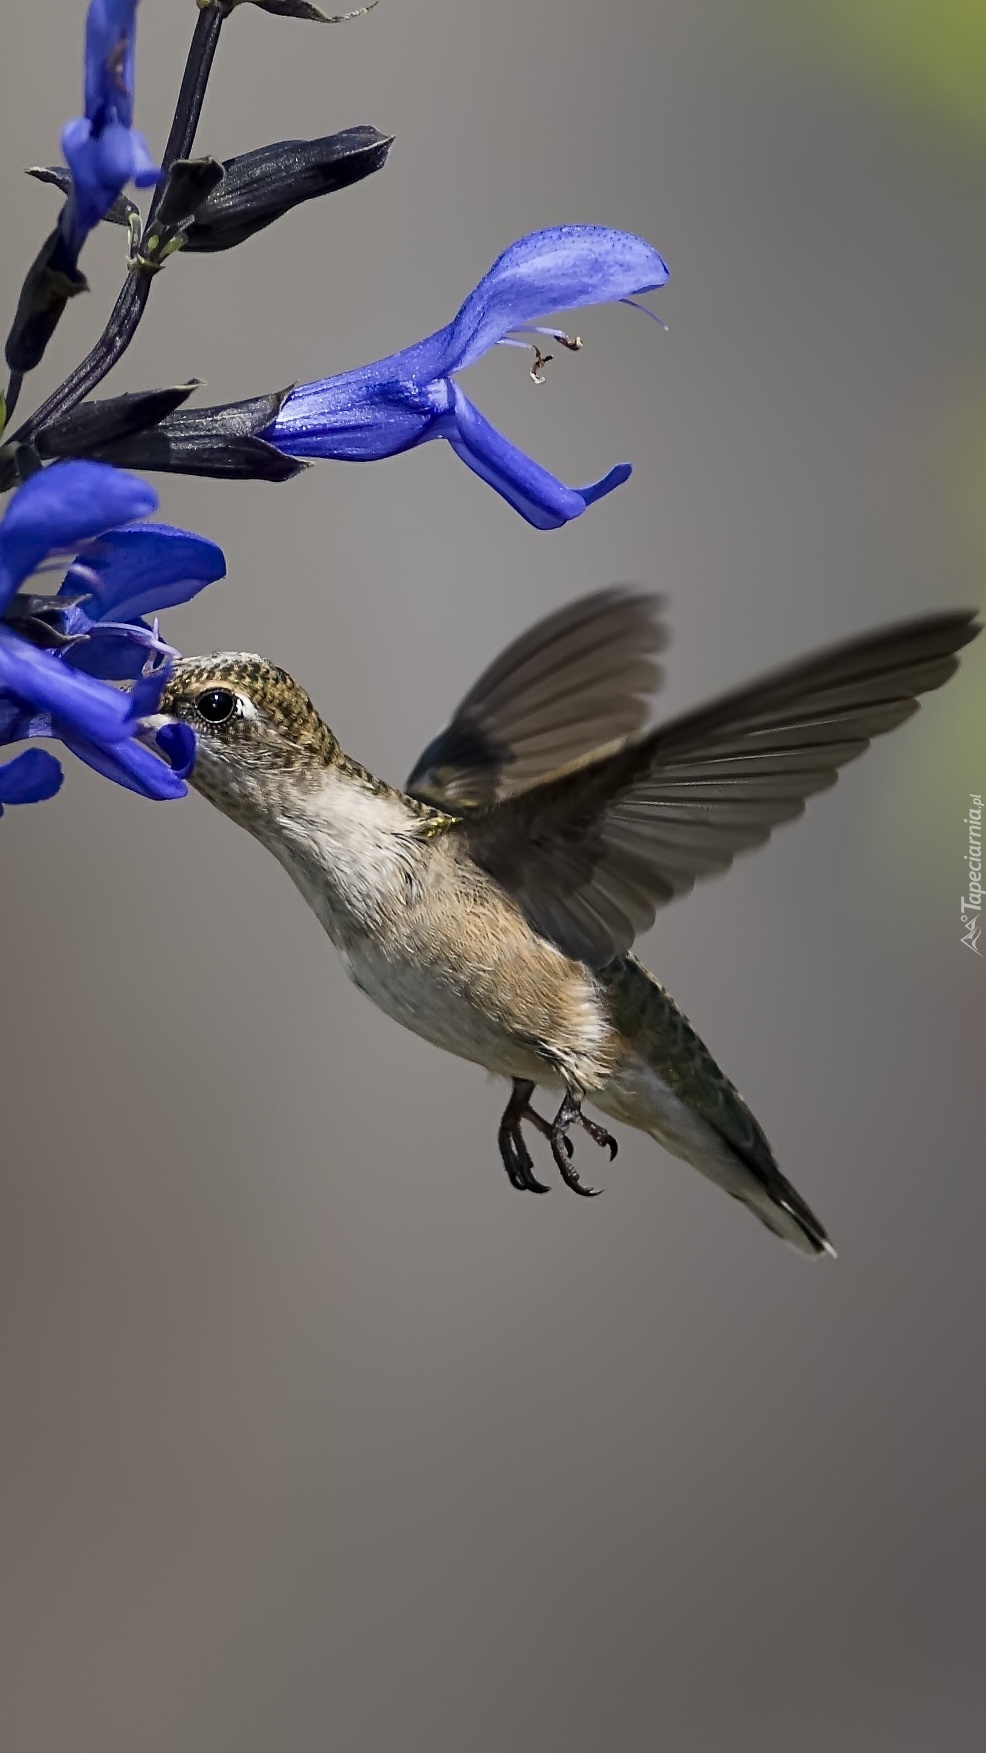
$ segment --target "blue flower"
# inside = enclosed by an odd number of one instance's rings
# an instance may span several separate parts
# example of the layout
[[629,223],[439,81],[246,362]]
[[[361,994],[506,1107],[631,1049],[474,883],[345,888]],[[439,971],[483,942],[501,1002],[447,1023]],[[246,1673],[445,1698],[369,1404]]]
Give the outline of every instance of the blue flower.
[[142,135],[132,127],[137,0],[90,0],[85,31],[84,116],[68,122],[62,133],[62,149],[73,178],[73,192],[64,211],[63,227],[68,247],[76,256],[89,231],[102,219],[129,181],[140,187],[154,185],[160,175]]
[[[0,525],[0,745],[34,737],[55,737],[96,770],[145,796],[158,799],[182,796],[194,755],[194,737],[186,726],[170,727],[157,740],[163,759],[141,740],[144,720],[156,712],[174,654],[144,617],[189,598],[226,572],[222,550],[202,537],[163,525],[140,526],[130,520],[146,518],[157,506],[157,494],[143,481],[106,464],[82,460],[57,463],[32,477],[15,495]],[[35,749],[0,768],[0,803],[35,801],[56,791],[62,775],[54,758]],[[86,543],[55,595],[33,595],[20,590],[27,578],[60,552],[72,553]]]
[[499,343],[527,345],[517,333],[548,336],[572,348],[581,344],[559,331],[535,327],[534,320],[554,311],[613,301],[627,301],[668,281],[667,265],[648,243],[632,235],[598,227],[570,226],[532,233],[509,247],[495,262],[449,325],[417,344],[371,365],[294,388],[262,437],[288,455],[360,461],[384,458],[435,438],[445,438],[463,461],[538,529],[558,528],[629,477],[630,464],[620,464],[596,482],[577,490],[564,485],[491,426],[462,392],[454,376]]

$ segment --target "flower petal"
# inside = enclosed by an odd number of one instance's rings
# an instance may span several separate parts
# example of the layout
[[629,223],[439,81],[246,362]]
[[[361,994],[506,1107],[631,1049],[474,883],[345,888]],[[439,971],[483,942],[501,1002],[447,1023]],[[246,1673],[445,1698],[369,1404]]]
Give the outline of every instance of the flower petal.
[[28,803],[47,800],[56,794],[62,784],[63,774],[59,762],[50,754],[44,750],[29,749],[5,764],[0,764],[0,815],[3,805]]
[[[35,711],[51,713],[53,717],[76,727],[78,732],[101,741],[116,742],[130,735],[133,721],[132,696],[67,668],[55,653],[35,648],[0,624],[0,686]],[[142,706],[142,711],[154,709]]]
[[69,573],[58,592],[59,597],[77,596],[82,588],[92,593],[86,611],[91,620],[138,621],[144,614],[157,613],[193,598],[204,586],[225,576],[226,560],[218,545],[193,533],[163,524],[129,525],[107,531],[79,560],[87,572],[82,584]]
[[90,0],[86,18],[84,60],[84,86],[86,115],[100,129],[109,119],[129,126],[132,120],[135,65],[136,0]]
[[403,452],[424,440],[437,415],[447,406],[448,398],[444,385],[426,382],[422,388],[399,377],[398,371],[407,365],[407,355],[394,355],[384,360],[332,378],[302,384],[290,392],[274,421],[258,435],[287,455],[351,461],[377,460]]
[[137,477],[102,462],[71,460],[56,463],[34,475],[16,492],[0,524],[0,611],[27,575],[52,551],[73,548],[118,524],[148,516],[159,503],[154,489]]
[[52,735],[50,714],[37,713],[25,708],[21,702],[0,690],[0,745],[35,737]]
[[445,375],[474,363],[512,329],[558,311],[616,301],[661,287],[670,276],[662,257],[644,240],[631,234],[596,226],[565,226],[528,234],[503,252],[464,303],[449,329],[440,333],[447,338],[444,359],[435,362],[434,375]]
[[456,385],[454,389],[454,412],[439,422],[434,435],[445,437],[459,457],[537,529],[556,529],[582,514],[586,506],[624,482],[632,472],[629,464],[619,464],[600,481],[581,489],[570,488],[513,445],[487,421]]
[[124,787],[152,800],[167,801],[186,795],[187,787],[182,779],[166,762],[132,737],[109,747],[81,736],[56,720],[55,733],[68,748],[94,770]]
[[197,751],[195,733],[189,725],[178,720],[160,727],[155,736],[156,743],[179,778],[186,779],[194,767]]

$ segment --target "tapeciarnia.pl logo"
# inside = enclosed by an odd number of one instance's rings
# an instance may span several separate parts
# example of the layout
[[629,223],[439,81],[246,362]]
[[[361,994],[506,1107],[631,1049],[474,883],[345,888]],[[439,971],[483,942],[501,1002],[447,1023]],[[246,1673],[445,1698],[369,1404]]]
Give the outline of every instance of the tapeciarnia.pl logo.
[[960,942],[981,957],[983,953],[979,946],[982,916],[982,849],[981,828],[983,811],[981,794],[971,794],[968,812],[964,820],[968,830],[968,845],[966,855],[968,895],[963,895],[960,904],[960,916],[964,932]]

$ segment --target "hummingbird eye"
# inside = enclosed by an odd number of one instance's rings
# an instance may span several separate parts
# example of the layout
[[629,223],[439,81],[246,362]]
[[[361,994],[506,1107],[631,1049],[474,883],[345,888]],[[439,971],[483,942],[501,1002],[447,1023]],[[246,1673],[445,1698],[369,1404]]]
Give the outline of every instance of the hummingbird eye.
[[198,714],[210,724],[217,725],[224,723],[233,716],[237,707],[237,696],[231,691],[224,688],[212,688],[199,695],[196,704]]

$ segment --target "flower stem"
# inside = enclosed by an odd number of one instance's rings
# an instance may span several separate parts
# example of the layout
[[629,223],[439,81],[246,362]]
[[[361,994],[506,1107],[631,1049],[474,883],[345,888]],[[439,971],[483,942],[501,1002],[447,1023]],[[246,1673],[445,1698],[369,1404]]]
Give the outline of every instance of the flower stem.
[[187,158],[191,153],[222,26],[229,12],[224,0],[210,0],[199,11],[186,63],[173,120],[162,162],[163,175],[156,188],[149,211],[147,226],[153,220],[165,188],[167,172],[176,160]]
[[135,257],[102,335],[85,359],[64,380],[17,431],[15,440],[28,443],[44,428],[61,419],[85,399],[117,363],[130,344],[142,318],[159,264],[152,264],[148,250],[153,224],[167,185],[167,173],[176,160],[186,158],[191,152],[223,23],[228,15],[228,0],[205,0],[198,12],[174,115],[162,162],[162,176],[155,190]]

